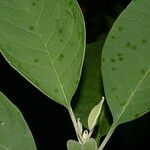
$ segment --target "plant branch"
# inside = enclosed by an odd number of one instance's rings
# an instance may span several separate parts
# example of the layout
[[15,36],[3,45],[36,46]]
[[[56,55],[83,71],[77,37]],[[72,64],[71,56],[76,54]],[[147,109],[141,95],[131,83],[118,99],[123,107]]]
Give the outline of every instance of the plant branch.
[[116,127],[116,123],[113,123],[108,133],[103,141],[98,149],[99,150],[103,150],[103,149],[109,140],[114,131]]
[[79,143],[82,143],[81,138],[82,134],[81,136],[78,128],[78,125],[73,111],[71,106],[69,106],[68,109],[72,122],[76,133],[76,135],[78,139]]

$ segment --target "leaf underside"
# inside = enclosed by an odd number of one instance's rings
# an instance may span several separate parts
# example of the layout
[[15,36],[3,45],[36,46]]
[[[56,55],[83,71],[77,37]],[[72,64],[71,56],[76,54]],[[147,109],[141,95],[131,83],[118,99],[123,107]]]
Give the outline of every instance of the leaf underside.
[[134,0],[120,16],[114,24],[109,34],[103,49],[102,60],[102,72],[106,96],[110,109],[112,113],[114,122],[120,124],[137,118],[147,113],[150,109],[150,27],[150,18],[149,20],[150,12],[150,0],[144,0],[140,1],[138,0]]
[[97,150],[97,145],[95,140],[94,139],[90,139],[90,140],[85,143],[86,144],[81,144],[73,140],[69,140],[67,143],[67,146],[68,150]]
[[88,127],[87,123],[88,117],[89,114],[92,109],[93,108],[99,103],[102,97],[102,87],[101,78],[100,63],[101,51],[103,43],[103,41],[98,41],[98,42],[87,44],[84,63],[83,68],[82,74],[79,86],[76,94],[75,95],[73,103],[74,101],[75,103],[74,110],[76,117],[81,119],[81,121],[85,127]]
[[[100,101],[103,95],[102,83],[101,72],[101,52],[104,41],[104,37],[96,42],[87,44],[84,63],[83,68],[82,74],[79,86],[74,98],[73,102],[75,102],[74,106],[74,110],[76,117],[76,118],[80,118],[82,123],[84,126],[84,127],[88,128],[88,117],[91,111]],[[104,108],[98,121],[98,125],[100,129],[98,132],[101,136],[106,134],[108,130],[110,125],[109,123],[109,119],[108,119],[106,114]]]
[[36,147],[31,133],[22,115],[18,109],[0,92],[0,150],[36,150]]
[[0,49],[2,53],[6,59],[16,70],[41,91],[52,99],[61,104],[67,107],[69,104],[78,84],[81,72],[83,62],[85,42],[85,34],[84,23],[81,11],[76,1],[74,0],[10,0],[4,1],[0,1]]

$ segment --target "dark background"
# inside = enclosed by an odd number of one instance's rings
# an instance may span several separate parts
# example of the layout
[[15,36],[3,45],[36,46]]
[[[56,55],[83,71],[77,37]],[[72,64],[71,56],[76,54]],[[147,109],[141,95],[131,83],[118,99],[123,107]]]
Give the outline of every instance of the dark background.
[[[66,143],[68,139],[75,139],[75,135],[71,121],[68,113],[65,108],[50,100],[35,88],[20,75],[14,70],[8,64],[0,54],[0,89],[22,112],[32,132],[35,139],[38,150],[50,149],[59,150],[66,150]],[[131,0],[78,0],[84,14],[86,24],[87,32],[87,42],[93,42],[102,34],[109,31],[111,27],[113,22],[127,5]],[[150,112],[143,117],[131,122],[124,124],[117,128],[110,140],[104,150],[126,150],[130,149],[135,150],[146,150],[150,149],[150,128]]]

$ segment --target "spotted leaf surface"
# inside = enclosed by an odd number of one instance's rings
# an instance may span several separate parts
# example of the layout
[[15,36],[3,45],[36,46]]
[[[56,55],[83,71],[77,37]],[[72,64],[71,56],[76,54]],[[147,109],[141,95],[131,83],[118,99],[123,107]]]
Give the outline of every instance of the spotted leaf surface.
[[18,109],[0,92],[0,150],[36,150],[36,147],[31,133],[22,115]]
[[110,109],[112,113],[115,124],[116,125],[135,119],[147,113],[150,109],[150,27],[150,18],[149,20],[150,12],[150,0],[135,0],[131,2],[131,3],[119,17],[113,26],[111,30],[104,46],[102,57],[103,57],[102,70],[103,75],[104,85],[106,96]]
[[77,86],[80,77],[84,54],[85,36],[84,23],[81,11],[76,1],[77,0],[9,0],[2,0],[0,3],[0,49],[2,53],[8,62],[21,74],[35,86],[45,94],[57,102],[67,107],[68,106]]

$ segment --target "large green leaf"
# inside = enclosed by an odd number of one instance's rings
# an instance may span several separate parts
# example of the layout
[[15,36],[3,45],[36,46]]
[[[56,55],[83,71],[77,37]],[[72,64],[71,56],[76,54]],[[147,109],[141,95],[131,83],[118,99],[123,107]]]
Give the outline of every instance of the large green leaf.
[[94,139],[90,139],[90,140],[85,143],[86,144],[81,144],[73,140],[69,140],[67,143],[67,146],[68,150],[97,150],[97,145],[95,140]]
[[102,57],[102,72],[106,97],[109,106],[112,113],[113,119],[113,123],[107,135],[98,150],[102,150],[108,141],[115,129],[119,124],[127,122],[135,119],[147,113],[150,109],[150,43],[149,45],[150,39],[150,18],[149,20],[150,12],[150,0],[133,0],[125,10],[119,17],[113,26],[104,45]]
[[104,82],[104,86],[107,100],[111,111],[113,116],[113,119],[115,126],[122,123],[135,119],[147,113],[150,109],[150,42],[150,9],[150,0],[134,0],[120,16],[117,20],[113,26],[111,30],[104,46],[102,57],[103,62],[102,65],[102,70]]
[[76,89],[80,77],[84,54],[85,40],[85,34],[84,23],[81,11],[76,1],[77,0],[10,0],[5,1],[0,1],[0,48],[2,53],[6,59],[12,66],[35,86],[48,96],[57,102],[67,107]]
[[0,150],[36,150],[36,147],[31,133],[21,113],[6,97],[0,92]]
[[101,71],[100,67],[101,65],[100,61],[102,45],[103,45],[103,41],[98,41],[98,42],[87,44],[84,63],[83,68],[81,79],[78,89],[76,96],[75,94],[75,99],[76,103],[75,104],[74,111],[76,115],[76,117],[81,119],[81,121],[84,125],[84,126],[88,127],[87,123],[88,117],[89,114],[92,109],[93,108],[99,103],[102,97],[102,88]]
[[[88,44],[87,45],[85,56],[85,60],[84,62],[82,74],[80,83],[76,94],[74,98],[75,100],[75,105],[74,110],[76,117],[81,119],[81,121],[86,128],[88,128],[87,121],[88,121],[88,117],[92,109],[99,103],[102,98],[103,94],[102,82],[101,73],[101,52],[104,41],[104,36],[103,38],[99,40],[96,42]],[[96,127],[100,128],[100,131],[96,133],[101,135],[98,136],[100,136],[105,135],[107,132],[109,128],[109,120],[106,115],[105,111],[103,108],[102,113],[98,121],[98,126]]]

